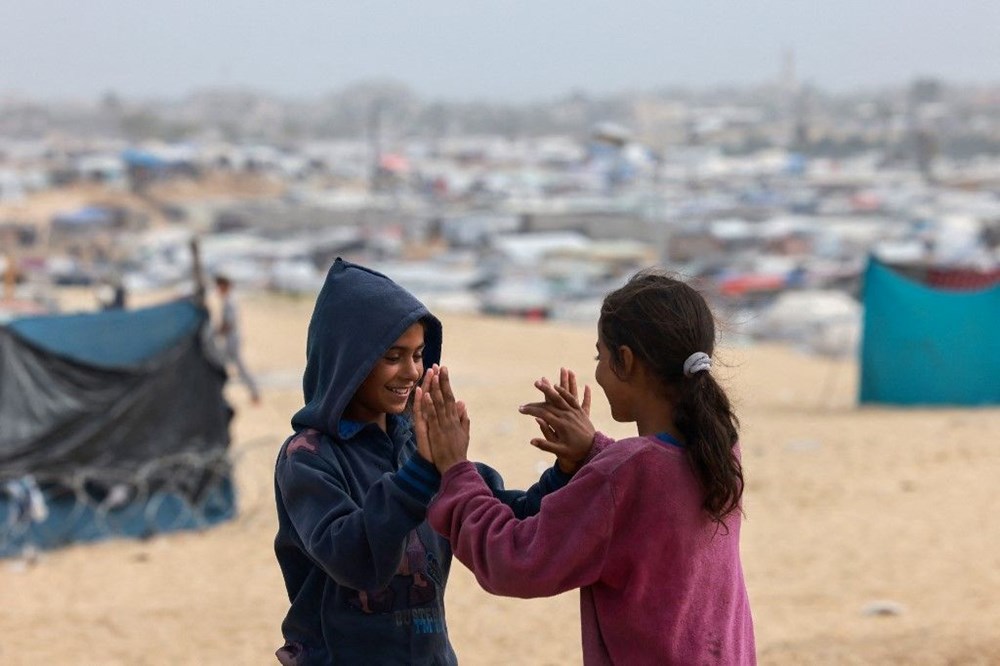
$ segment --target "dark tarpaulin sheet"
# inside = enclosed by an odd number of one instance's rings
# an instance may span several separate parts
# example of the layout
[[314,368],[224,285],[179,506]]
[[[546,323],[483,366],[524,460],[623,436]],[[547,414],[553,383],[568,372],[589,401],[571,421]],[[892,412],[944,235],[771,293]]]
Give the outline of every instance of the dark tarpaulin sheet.
[[[222,394],[227,375],[204,338],[208,313],[190,301],[181,300],[152,308],[20,319],[0,329],[0,505],[7,499],[7,510],[0,506],[0,531],[12,523],[11,490],[4,494],[4,484],[33,478],[51,502],[59,498],[69,501],[83,490],[91,507],[101,508],[109,489],[117,486],[125,491],[114,506],[156,498],[157,510],[174,502],[162,494],[175,496],[187,507],[212,496],[214,517],[230,517],[234,511],[227,455],[231,409]],[[163,520],[145,510],[145,523],[135,529],[148,532],[165,526],[183,527],[189,522],[175,512]],[[92,531],[81,523],[77,536],[84,538]],[[49,519],[56,519],[60,512],[55,501]],[[81,511],[73,510],[74,521],[80,522]],[[193,522],[204,522],[204,513]]]

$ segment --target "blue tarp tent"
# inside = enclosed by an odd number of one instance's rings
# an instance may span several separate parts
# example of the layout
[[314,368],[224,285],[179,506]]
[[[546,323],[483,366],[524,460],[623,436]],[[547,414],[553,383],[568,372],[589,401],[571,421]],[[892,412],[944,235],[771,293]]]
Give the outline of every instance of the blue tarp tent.
[[75,211],[60,213],[54,216],[52,220],[53,229],[61,231],[87,231],[97,229],[106,229],[114,227],[119,224],[120,215],[114,210],[98,206],[86,206]]
[[929,287],[902,275],[874,259],[869,260],[864,278],[863,299],[864,311],[861,353],[860,402],[908,405],[940,405],[975,406],[1000,404],[1000,285],[974,291],[957,291]]

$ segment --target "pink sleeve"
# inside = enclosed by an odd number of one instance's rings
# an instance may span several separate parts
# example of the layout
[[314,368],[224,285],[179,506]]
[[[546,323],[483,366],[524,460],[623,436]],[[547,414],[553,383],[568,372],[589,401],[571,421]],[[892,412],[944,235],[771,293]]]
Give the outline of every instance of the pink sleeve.
[[538,514],[523,520],[516,519],[511,509],[495,499],[471,463],[462,463],[453,467],[443,476],[440,490],[429,509],[428,519],[434,529],[449,539],[456,557],[472,571],[483,588],[494,594],[526,598],[550,596],[596,582],[602,572],[609,547],[614,515],[614,501],[607,476],[584,466],[565,487],[547,496]]
[[614,443],[616,441],[599,431],[596,431],[595,433],[591,450],[583,462],[588,462],[609,445]]

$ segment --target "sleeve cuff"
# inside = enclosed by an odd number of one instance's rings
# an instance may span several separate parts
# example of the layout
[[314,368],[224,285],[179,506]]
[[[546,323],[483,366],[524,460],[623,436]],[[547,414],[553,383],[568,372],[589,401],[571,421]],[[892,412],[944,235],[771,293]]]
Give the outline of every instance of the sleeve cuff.
[[[563,472],[557,461],[548,471],[547,473],[550,477],[550,481],[553,489],[561,488],[567,484],[568,484],[573,475]],[[588,453],[588,458],[590,457]]]
[[475,465],[469,461],[465,461],[456,464],[449,468],[441,478],[441,482],[442,490],[457,476],[461,475],[471,470],[474,475],[482,484],[483,488],[492,493],[485,481],[480,475]]
[[441,477],[435,466],[415,453],[402,465],[395,475],[399,486],[409,495],[427,505],[440,487]]
[[603,433],[597,430],[594,435],[593,444],[588,454],[584,460],[583,464],[590,462],[598,453],[609,445],[614,443],[614,440]]

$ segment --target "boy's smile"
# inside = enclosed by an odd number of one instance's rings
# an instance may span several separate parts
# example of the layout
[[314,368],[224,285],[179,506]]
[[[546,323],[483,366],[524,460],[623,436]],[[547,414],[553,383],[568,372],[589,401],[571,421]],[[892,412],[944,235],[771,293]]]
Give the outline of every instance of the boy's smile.
[[423,374],[424,326],[418,322],[408,328],[400,337],[376,362],[366,379],[358,389],[344,413],[345,418],[363,422],[377,422],[384,430],[386,413],[399,414],[406,410],[410,396]]

